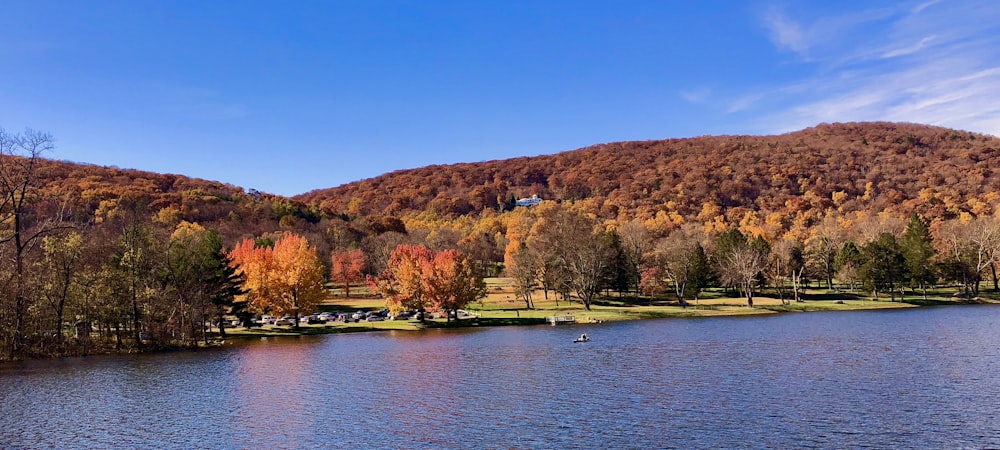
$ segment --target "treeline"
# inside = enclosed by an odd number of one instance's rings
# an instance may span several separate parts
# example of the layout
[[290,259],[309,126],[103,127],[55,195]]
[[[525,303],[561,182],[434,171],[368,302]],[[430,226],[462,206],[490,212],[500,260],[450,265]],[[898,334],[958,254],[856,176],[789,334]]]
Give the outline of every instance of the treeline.
[[[396,247],[395,235],[404,236],[405,228],[400,219],[386,218],[360,219],[352,222],[293,200],[185,177],[56,162],[41,157],[54,149],[51,135],[30,130],[18,133],[0,129],[0,287],[0,359],[49,355],[67,355],[193,345],[210,337],[205,324],[232,313],[244,317],[266,311],[285,312],[286,284],[274,278],[262,284],[257,272],[237,268],[239,262],[252,269],[252,262],[239,260],[238,244],[248,238],[265,254],[306,259],[286,249],[284,242],[304,243],[316,263],[309,267],[313,291],[292,287],[307,309],[324,290],[334,248],[362,247],[374,259]],[[294,275],[297,262],[278,266],[284,275]],[[372,259],[366,266],[385,265]]]
[[[193,346],[212,337],[207,325],[234,316],[245,322],[256,314],[301,315],[315,311],[316,305],[330,294],[326,283],[344,284],[345,295],[367,275],[385,279],[393,270],[389,261],[400,245],[419,244],[434,256],[420,282],[427,285],[426,309],[457,309],[477,290],[456,293],[462,286],[441,281],[467,272],[475,260],[476,277],[498,273],[502,252],[491,235],[464,236],[454,230],[408,229],[400,218],[385,216],[351,218],[291,199],[180,176],[57,162],[42,157],[53,150],[51,135],[30,130],[19,132],[0,131],[0,287],[0,359],[37,356],[139,351],[166,347]],[[404,295],[398,305],[412,305]]]
[[830,290],[838,289],[896,301],[912,294],[926,298],[928,289],[943,285],[956,286],[955,295],[971,301],[979,297],[983,278],[991,280],[994,291],[999,289],[996,266],[1000,263],[1000,219],[995,215],[928,220],[914,213],[908,221],[887,216],[847,219],[829,215],[803,240],[792,234],[771,238],[755,229],[731,228],[717,233],[710,224],[690,223],[665,235],[654,234],[640,221],[602,222],[583,212],[548,201],[533,209],[520,209],[510,214],[506,236],[505,268],[526,308],[532,308],[532,293],[540,288],[547,297],[550,291],[564,299],[577,298],[588,310],[594,297],[603,291],[629,292],[650,298],[671,298],[684,307],[706,287],[724,287],[742,295],[752,308],[755,294],[766,288],[783,302],[802,301],[803,286],[814,282]]

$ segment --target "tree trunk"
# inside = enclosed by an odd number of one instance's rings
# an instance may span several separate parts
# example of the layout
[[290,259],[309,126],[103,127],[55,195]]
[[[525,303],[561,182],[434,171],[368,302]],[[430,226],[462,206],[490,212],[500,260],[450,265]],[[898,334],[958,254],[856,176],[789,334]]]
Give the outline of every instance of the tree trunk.
[[20,228],[20,216],[15,214],[14,219],[15,267],[15,284],[14,288],[15,300],[15,326],[12,344],[12,356],[16,358],[22,352],[24,344],[24,316],[26,312],[24,290],[24,271],[23,256],[25,249],[21,241]]
[[297,302],[297,293],[295,289],[293,289],[292,292],[293,307],[294,315],[294,328],[299,329],[299,308]]
[[685,308],[688,306],[688,302],[684,298],[684,292],[686,287],[686,283],[677,283],[676,281],[674,282],[675,288],[675,293],[678,300],[680,306]]
[[133,274],[131,299],[132,305],[133,332],[137,347],[140,352],[143,348],[143,344],[140,328],[140,314],[135,283],[134,279],[135,275]]
[[993,283],[993,290],[996,291],[1000,290],[1000,281],[998,281],[998,275],[995,263],[991,261],[990,265]]
[[58,350],[60,354],[64,353],[63,319],[64,311],[65,295],[59,302],[57,310],[57,322],[56,326],[57,346]]
[[219,332],[220,338],[224,340],[226,338],[225,329],[225,325],[224,321],[223,314],[222,312],[219,312]]

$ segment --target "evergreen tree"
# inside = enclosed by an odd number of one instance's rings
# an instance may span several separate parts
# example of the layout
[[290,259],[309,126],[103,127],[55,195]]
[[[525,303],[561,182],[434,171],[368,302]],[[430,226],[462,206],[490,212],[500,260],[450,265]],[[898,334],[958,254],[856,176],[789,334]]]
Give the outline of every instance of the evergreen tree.
[[860,276],[860,270],[863,263],[863,258],[861,252],[853,241],[849,241],[844,243],[835,258],[834,267],[837,273],[837,277],[840,281],[849,283],[850,290],[854,292],[858,280]]
[[925,300],[927,296],[927,285],[935,282],[931,261],[935,255],[935,250],[932,243],[932,239],[928,225],[918,214],[913,214],[901,238],[901,248],[905,261],[906,275],[911,284],[920,288]]
[[[622,247],[622,240],[620,235],[616,232],[608,232],[602,236],[606,241],[613,254],[613,258],[607,268],[606,281],[608,287],[617,291],[619,295],[628,290],[632,284],[633,276],[627,256]],[[637,272],[634,277],[638,277]]]
[[697,302],[700,293],[703,289],[711,285],[714,275],[709,259],[704,249],[700,243],[696,243],[692,251],[692,271],[688,286],[691,294]]
[[236,301],[237,297],[242,297],[249,292],[243,288],[244,276],[237,266],[233,265],[229,257],[223,248],[221,237],[215,231],[210,231],[205,238],[204,243],[208,251],[205,263],[206,282],[205,287],[211,302],[214,306],[219,323],[220,336],[225,339],[225,329],[223,317],[226,314],[234,314],[246,327],[249,323],[252,315],[247,309],[246,301]]
[[881,233],[875,240],[864,246],[861,250],[863,261],[861,268],[861,275],[867,288],[873,291],[876,299],[880,290],[890,293],[891,301],[896,301],[895,290],[905,272],[905,261],[900,247],[894,235],[890,233]]

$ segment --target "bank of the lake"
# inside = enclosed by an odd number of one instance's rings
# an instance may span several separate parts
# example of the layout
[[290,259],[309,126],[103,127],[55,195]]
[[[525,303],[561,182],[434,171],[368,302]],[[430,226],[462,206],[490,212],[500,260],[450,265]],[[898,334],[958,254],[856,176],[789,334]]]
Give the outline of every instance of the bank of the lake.
[[[472,304],[467,309],[471,317],[449,321],[445,319],[365,321],[348,323],[334,322],[319,324],[306,324],[303,320],[298,329],[289,326],[267,326],[248,328],[231,328],[226,330],[227,335],[234,338],[285,335],[310,335],[394,330],[401,331],[415,331],[433,328],[442,328],[535,325],[549,324],[552,317],[570,318],[572,322],[580,324],[650,319],[764,315],[785,313],[847,311],[913,308],[932,306],[967,305],[1000,303],[996,300],[986,297],[970,301],[937,292],[926,299],[917,295],[894,301],[887,298],[875,299],[842,292],[817,292],[805,294],[805,300],[799,302],[764,296],[755,297],[754,308],[747,307],[745,299],[711,293],[704,299],[690,300],[688,306],[679,306],[676,301],[647,301],[610,296],[599,299],[588,311],[579,302],[540,298],[534,302],[534,308],[527,309],[521,301],[511,301],[509,295],[493,295],[484,301]],[[361,311],[382,309],[385,305],[381,299],[363,298],[333,299],[323,304],[322,309],[333,311]]]

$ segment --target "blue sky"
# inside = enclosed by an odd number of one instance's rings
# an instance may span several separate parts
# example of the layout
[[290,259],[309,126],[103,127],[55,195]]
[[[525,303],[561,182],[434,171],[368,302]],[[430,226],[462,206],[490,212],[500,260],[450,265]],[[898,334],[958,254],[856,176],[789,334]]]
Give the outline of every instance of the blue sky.
[[476,1],[400,1],[6,0],[0,38],[0,127],[16,132],[27,127],[51,132],[58,142],[51,158],[199,177],[291,196],[411,167],[553,153],[605,142],[726,134],[774,134],[830,122],[881,120],[916,122],[1000,135],[1000,3],[994,0],[890,1]]

